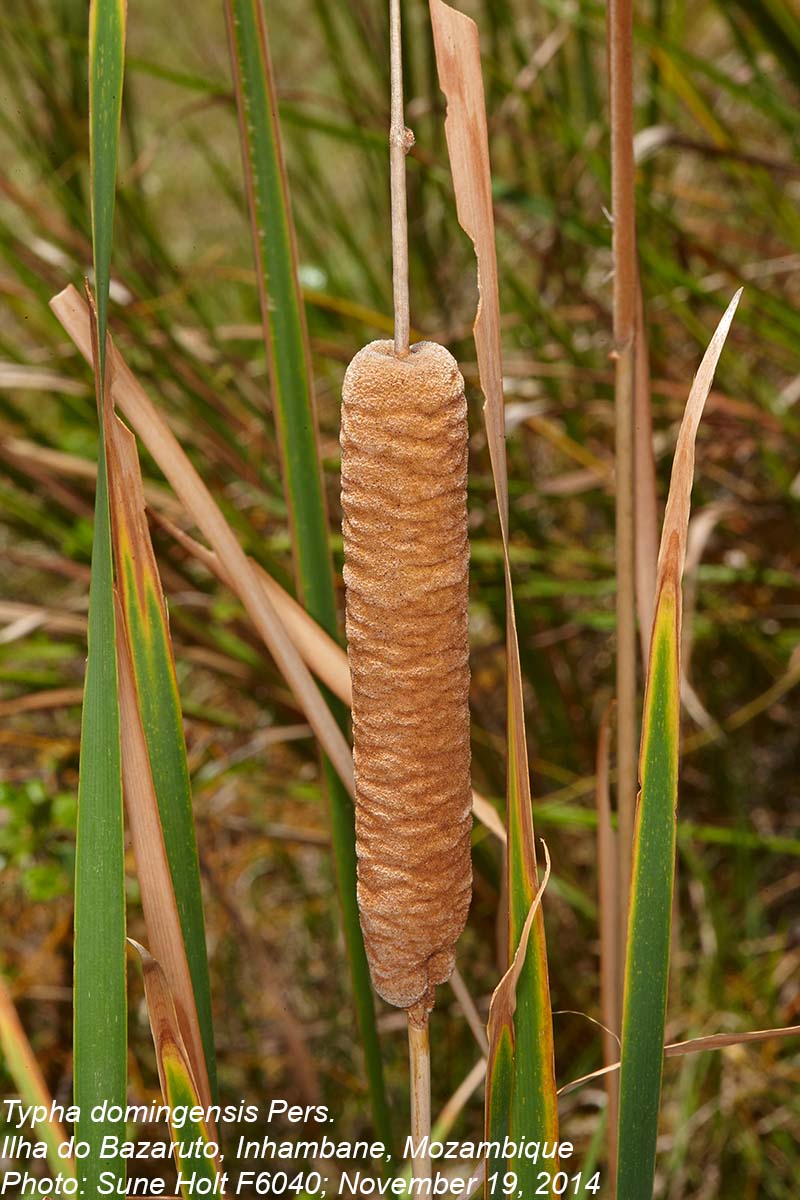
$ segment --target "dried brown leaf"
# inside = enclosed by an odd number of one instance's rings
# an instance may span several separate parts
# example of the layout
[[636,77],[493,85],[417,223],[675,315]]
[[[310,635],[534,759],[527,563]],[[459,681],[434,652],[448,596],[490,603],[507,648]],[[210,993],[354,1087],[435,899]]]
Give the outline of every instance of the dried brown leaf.
[[657,567],[656,598],[667,581],[677,589],[683,574],[694,472],[696,435],[718,362],[742,293],[741,287],[733,297],[717,327],[700,364],[689,394],[675,449],[670,485],[662,531]]
[[534,919],[540,907],[543,894],[549,880],[551,867],[549,854],[546,843],[542,841],[545,860],[545,869],[522,929],[522,933],[511,963],[495,989],[491,998],[487,1026],[489,1045],[489,1062],[493,1061],[495,1048],[504,1027],[513,1028],[513,1019],[516,1007],[516,988],[525,961],[530,934]]
[[[349,707],[352,699],[350,672],[346,653],[298,603],[258,563],[250,559],[266,593],[291,639],[308,667],[327,687]],[[227,586],[234,590],[217,554],[199,543],[168,518],[156,512],[155,518],[177,542]]]
[[[722,1049],[733,1046],[754,1044],[769,1040],[800,1036],[800,1025],[729,1034],[715,1034],[665,1045],[664,1054],[667,1058],[684,1056],[688,1054]],[[559,1089],[559,1095],[565,1095],[575,1090],[584,1084],[619,1070],[621,1062],[617,1061],[611,1064],[569,1082]]]

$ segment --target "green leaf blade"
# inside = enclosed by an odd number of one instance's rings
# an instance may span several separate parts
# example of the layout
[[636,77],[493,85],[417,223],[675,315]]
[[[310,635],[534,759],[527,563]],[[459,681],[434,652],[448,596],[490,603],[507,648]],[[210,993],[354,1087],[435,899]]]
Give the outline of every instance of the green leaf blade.
[[680,709],[677,610],[678,602],[674,581],[661,589],[655,620],[643,725],[641,767],[641,792],[636,818],[622,1032],[619,1123],[618,1200],[643,1200],[652,1194],[660,1097],[667,998],[675,852]]
[[[100,1169],[99,1146],[106,1133],[122,1136],[122,1122],[93,1123],[87,1118],[92,1107],[104,1099],[125,1104],[127,1034],[126,1017],[124,854],[119,716],[118,710],[110,523],[105,458],[101,451],[98,479],[89,608],[87,665],[82,718],[76,845],[74,1006],[75,1101],[81,1112],[78,1136],[92,1148],[83,1165],[88,1183],[97,1182]],[[123,1163],[104,1162],[103,1167],[123,1171]]]
[[653,1188],[669,970],[670,939],[675,860],[680,721],[680,657],[682,606],[681,585],[685,561],[695,457],[695,438],[716,367],[741,296],[741,288],[730,302],[709,343],[691,387],[676,445],[659,553],[655,613],[646,684],[639,769],[641,788],[636,814],[625,973],[620,1080],[617,1200],[650,1200]]
[[90,70],[89,85],[91,175],[92,235],[98,321],[101,380],[105,363],[105,337],[107,329],[117,161],[124,72],[126,17],[125,0],[93,0],[90,12],[89,39]]
[[336,634],[336,620],[330,552],[318,452],[313,397],[304,308],[298,280],[295,241],[264,16],[260,0],[231,0],[228,9],[241,119],[241,134],[273,405],[301,589],[308,611],[329,633]]
[[[486,1140],[490,1142],[502,1142],[509,1133],[514,1084],[514,1051],[513,1028],[509,1025],[503,1025],[493,1049],[492,1058],[487,1070],[486,1093]],[[488,1154],[486,1164],[487,1177],[496,1172],[506,1172],[507,1161],[498,1155]]]
[[[181,1193],[187,1200],[196,1195],[213,1195],[220,1187],[220,1176],[216,1158],[196,1153],[199,1145],[208,1146],[211,1140],[205,1122],[193,1120],[190,1115],[185,1122],[179,1126],[174,1122],[170,1121],[170,1130],[176,1150],[176,1163],[180,1180]],[[164,1101],[173,1112],[184,1109],[189,1113],[194,1109],[202,1108],[197,1092],[184,1060],[173,1048],[163,1048],[161,1068],[165,1086]]]
[[[74,1097],[80,1112],[76,1135],[90,1146],[82,1167],[87,1194],[95,1194],[101,1170],[112,1172],[117,1180],[125,1179],[125,1160],[99,1158],[104,1136],[124,1137],[123,1121],[91,1122],[92,1107],[102,1101],[125,1106],[127,1066],[127,998],[126,994],[124,837],[111,530],[106,453],[100,437],[88,619],[88,649],[81,733],[75,878],[74,1057]],[[117,156],[124,65],[125,9],[121,0],[94,0],[90,13],[89,40],[89,81],[92,223],[97,313],[94,334],[94,360],[98,414],[103,412],[105,357]]]

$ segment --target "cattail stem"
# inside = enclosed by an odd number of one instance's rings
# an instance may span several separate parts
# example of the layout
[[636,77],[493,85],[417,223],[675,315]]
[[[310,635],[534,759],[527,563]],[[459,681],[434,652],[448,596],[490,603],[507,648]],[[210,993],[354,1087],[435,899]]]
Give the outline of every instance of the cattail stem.
[[400,0],[390,0],[390,66],[391,88],[390,167],[393,295],[395,332],[394,337],[395,354],[404,358],[409,352],[409,283],[406,187],[406,155],[413,144],[413,135],[406,129],[404,121]]
[[[420,1022],[409,1014],[408,1025],[410,1069],[411,1127],[411,1135],[415,1144],[425,1138],[430,1138],[431,1128],[430,1057],[429,1029],[428,1014]],[[412,1157],[412,1176],[416,1179],[431,1179],[431,1159],[429,1154]]]

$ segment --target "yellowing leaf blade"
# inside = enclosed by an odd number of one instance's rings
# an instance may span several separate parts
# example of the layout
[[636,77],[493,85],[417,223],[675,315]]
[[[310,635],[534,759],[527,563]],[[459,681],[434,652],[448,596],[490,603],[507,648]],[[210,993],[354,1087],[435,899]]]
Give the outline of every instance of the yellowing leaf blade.
[[148,937],[161,963],[176,1006],[182,1035],[203,1102],[208,1105],[211,1099],[205,1056],[192,979],[152,774],[147,742],[142,720],[133,662],[122,606],[118,604],[118,668],[122,745],[123,785]]
[[[52,1110],[54,1103],[5,981],[0,975],[0,1048],[5,1066],[16,1087],[24,1107],[37,1106],[48,1112]],[[75,1176],[75,1164],[72,1158],[61,1153],[67,1142],[66,1132],[58,1119],[48,1117],[35,1124],[37,1135],[46,1143],[48,1165],[54,1178],[70,1178]]]
[[[142,481],[134,436],[112,412],[106,425],[115,556],[119,583],[121,632],[127,644],[120,650],[133,692],[126,699],[133,711],[123,731],[123,755],[134,756],[139,806],[134,819],[147,822],[137,854],[144,907],[152,920],[160,905],[175,906],[180,922],[167,943],[159,944],[150,933],[150,941],[162,965],[174,964],[171,986],[186,1015],[185,1038],[193,1057],[194,1074],[208,1103],[215,1089],[215,1065],[210,990],[199,867],[180,701],[165,602],[148,529]],[[167,871],[152,875],[156,863]],[[130,786],[125,795],[130,814]],[[139,816],[142,805],[148,812]]]
[[640,793],[635,822],[622,1025],[617,1200],[650,1200],[653,1188],[666,1011],[677,818],[680,700],[681,585],[687,538],[697,430],[714,372],[740,297],[738,291],[717,327],[692,385],[677,443],[659,553],[655,612],[645,696],[640,761]]

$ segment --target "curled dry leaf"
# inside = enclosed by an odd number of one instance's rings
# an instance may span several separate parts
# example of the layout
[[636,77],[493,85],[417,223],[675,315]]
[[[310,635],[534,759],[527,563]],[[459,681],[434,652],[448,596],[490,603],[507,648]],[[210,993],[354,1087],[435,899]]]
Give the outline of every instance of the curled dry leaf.
[[[800,1038],[800,1025],[764,1029],[725,1034],[719,1033],[679,1042],[665,1044],[663,1053],[665,1058],[682,1057],[689,1054],[721,1050],[726,1048],[760,1043],[766,1041],[788,1038]],[[559,1088],[559,1095],[566,1095],[587,1083],[619,1071],[621,1065],[618,1060],[608,1065],[573,1080]]]
[[513,1019],[517,1001],[516,990],[520,975],[525,962],[530,934],[533,923],[541,904],[542,897],[550,877],[551,865],[546,843],[542,840],[545,862],[545,868],[542,879],[532,902],[523,927],[521,936],[510,965],[495,989],[490,1003],[488,1025],[487,1025],[490,1047],[490,1063],[495,1058],[494,1050],[504,1028],[511,1031],[513,1040]]
[[[209,1144],[216,1143],[216,1135],[212,1125],[204,1119],[196,1120],[192,1110],[208,1110],[201,1097],[182,1035],[171,990],[165,973],[160,964],[146,948],[132,938],[127,941],[137,952],[141,960],[148,1015],[155,1048],[160,1087],[165,1104],[175,1113],[185,1109],[189,1116],[184,1124],[178,1124],[175,1119],[170,1119],[170,1134],[176,1150],[176,1165],[185,1182],[181,1185],[185,1200],[192,1195],[211,1195],[213,1187],[218,1186],[219,1160]],[[208,1151],[197,1154],[197,1140],[208,1146]]]
[[656,608],[664,586],[678,587],[682,578],[687,544],[691,497],[694,474],[696,437],[706,400],[710,391],[716,367],[742,294],[741,287],[731,300],[712,337],[692,385],[677,440],[658,558],[656,588]]

